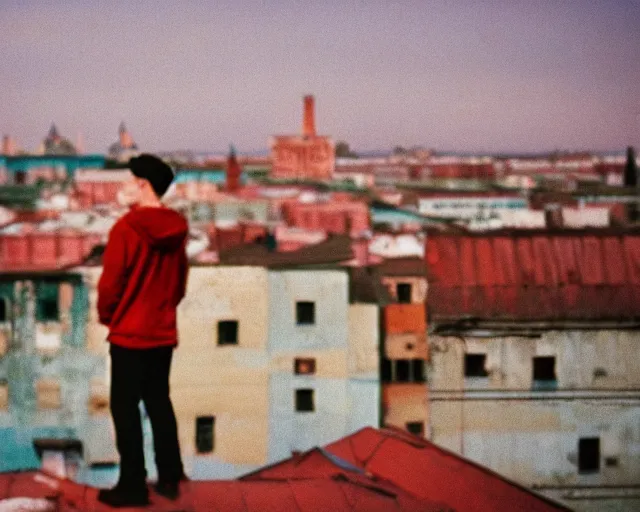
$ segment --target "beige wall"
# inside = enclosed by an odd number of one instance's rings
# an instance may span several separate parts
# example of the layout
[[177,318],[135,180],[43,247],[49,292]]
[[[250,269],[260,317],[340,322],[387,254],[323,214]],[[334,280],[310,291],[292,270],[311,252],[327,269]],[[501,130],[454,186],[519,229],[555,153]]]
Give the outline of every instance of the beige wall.
[[[195,455],[195,423],[198,416],[215,415],[214,453],[199,456],[218,459],[230,464],[264,464],[267,459],[269,387],[269,364],[266,352],[268,312],[267,273],[265,269],[256,267],[211,267],[191,267],[186,295],[178,310],[179,346],[175,353],[171,376],[171,394],[179,425],[181,448],[186,458]],[[217,325],[220,320],[238,320],[238,346],[217,346]]]
[[350,376],[365,375],[373,375],[378,378],[379,356],[378,357],[380,309],[376,304],[350,304],[348,312],[349,331],[348,336],[348,366],[347,371]]
[[[489,374],[486,387],[496,389],[531,389],[533,356],[555,356],[558,388],[617,388],[621,387],[640,388],[640,362],[638,358],[638,347],[640,343],[640,332],[626,331],[553,331],[544,334],[541,338],[502,337],[498,338],[448,337],[430,336],[430,346],[432,351],[433,365],[430,375],[430,389],[460,389],[463,384],[463,360],[464,346],[468,352],[487,354],[486,367]],[[606,376],[600,376],[603,369]]]

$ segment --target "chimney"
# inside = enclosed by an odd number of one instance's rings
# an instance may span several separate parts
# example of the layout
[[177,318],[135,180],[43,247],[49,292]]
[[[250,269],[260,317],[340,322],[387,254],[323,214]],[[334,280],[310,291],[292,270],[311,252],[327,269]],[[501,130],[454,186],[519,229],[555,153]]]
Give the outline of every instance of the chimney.
[[303,130],[303,137],[312,137],[316,136],[315,123],[314,100],[314,95],[304,95]]
[[55,477],[73,480],[78,474],[80,467],[83,453],[82,442],[76,439],[64,439],[38,438],[33,441],[34,448],[41,462],[41,470]]

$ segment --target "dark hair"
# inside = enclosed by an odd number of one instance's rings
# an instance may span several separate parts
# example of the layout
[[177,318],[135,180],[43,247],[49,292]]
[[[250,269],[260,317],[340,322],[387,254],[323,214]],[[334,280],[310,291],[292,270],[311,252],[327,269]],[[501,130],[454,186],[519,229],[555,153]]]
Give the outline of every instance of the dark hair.
[[156,195],[160,198],[164,195],[170,186],[174,178],[174,173],[170,166],[154,155],[144,153],[136,157],[132,157],[129,161],[129,167],[131,171],[135,176],[148,180],[152,187]]

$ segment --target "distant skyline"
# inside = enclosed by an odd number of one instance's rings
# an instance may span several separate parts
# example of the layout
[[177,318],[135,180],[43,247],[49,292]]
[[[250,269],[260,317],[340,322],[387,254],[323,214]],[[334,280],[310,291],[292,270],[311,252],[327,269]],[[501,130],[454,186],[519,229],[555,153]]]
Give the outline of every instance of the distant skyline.
[[107,2],[0,0],[0,134],[11,134],[23,148],[35,151],[54,121],[62,135],[75,142],[80,132],[87,152],[104,153],[117,139],[119,122],[124,121],[142,151],[226,151],[231,142],[241,154],[267,148],[270,135],[301,132],[302,96],[315,95],[317,132],[347,141],[356,152],[391,149],[394,145],[427,147],[437,150],[485,153],[566,150],[620,151],[629,145],[640,146],[640,1],[512,1],[454,2],[415,0],[325,0],[319,3],[300,0],[171,1]]

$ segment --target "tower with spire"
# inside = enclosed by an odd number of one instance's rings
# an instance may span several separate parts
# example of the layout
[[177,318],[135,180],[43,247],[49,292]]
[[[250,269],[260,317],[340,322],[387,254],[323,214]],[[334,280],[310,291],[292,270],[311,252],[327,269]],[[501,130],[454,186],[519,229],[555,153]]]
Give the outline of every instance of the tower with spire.
[[233,192],[237,191],[240,187],[240,181],[242,170],[237,160],[236,153],[234,146],[230,144],[230,150],[229,155],[227,160],[226,179],[226,188],[225,186],[227,192]]
[[66,138],[61,136],[54,122],[52,123],[47,136],[43,142],[44,150],[44,154],[49,155],[76,155],[77,153],[75,146]]
[[127,128],[123,120],[120,124],[118,129],[119,137],[118,141],[110,146],[108,152],[111,159],[121,162],[128,161],[131,157],[136,155],[138,151],[138,148]]
[[303,119],[301,135],[278,135],[271,138],[272,167],[271,174],[274,178],[296,179],[331,180],[335,167],[335,143],[329,136],[317,135],[315,121],[315,100],[313,95],[306,95],[303,99]]

